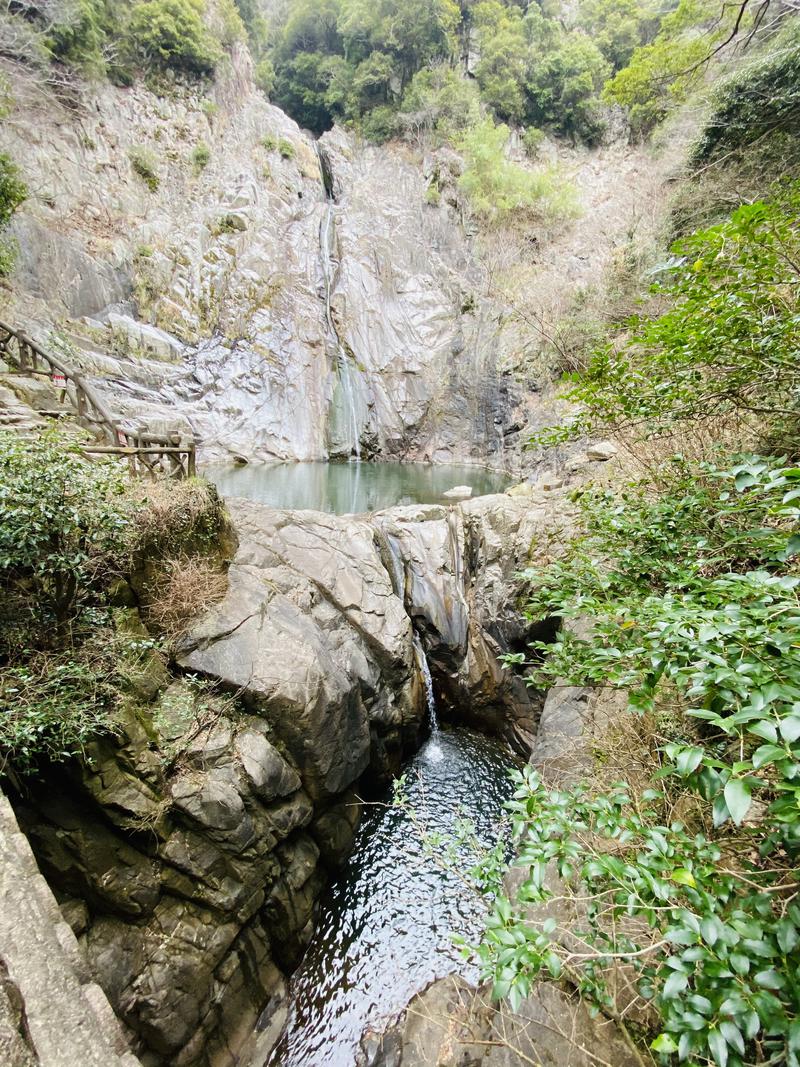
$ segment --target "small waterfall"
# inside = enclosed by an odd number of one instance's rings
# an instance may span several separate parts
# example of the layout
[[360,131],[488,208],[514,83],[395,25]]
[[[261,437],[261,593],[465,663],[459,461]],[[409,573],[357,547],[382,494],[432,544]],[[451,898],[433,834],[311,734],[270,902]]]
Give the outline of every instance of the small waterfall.
[[432,678],[426,655],[419,636],[415,632],[413,640],[414,647],[420,671],[424,682],[429,719],[432,735],[436,735],[439,729],[438,724]]
[[318,146],[317,153],[323,178],[323,190],[328,204],[320,226],[320,236],[321,258],[325,292],[325,309],[326,321],[331,339],[335,342],[337,371],[350,433],[350,452],[358,462],[361,458],[359,425],[357,413],[355,385],[353,379],[353,369],[341,342],[332,312],[331,301],[336,269],[335,242],[335,207],[333,197],[325,182],[325,169]]

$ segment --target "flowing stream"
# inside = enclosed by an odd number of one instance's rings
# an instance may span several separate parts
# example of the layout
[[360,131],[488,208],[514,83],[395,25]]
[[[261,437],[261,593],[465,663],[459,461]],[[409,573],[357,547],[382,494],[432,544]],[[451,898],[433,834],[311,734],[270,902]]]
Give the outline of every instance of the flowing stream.
[[[266,1062],[267,1067],[353,1067],[360,1041],[367,1029],[382,1029],[416,993],[436,978],[457,972],[472,980],[478,976],[453,945],[454,933],[473,940],[480,934],[486,904],[464,884],[463,876],[474,862],[474,854],[455,836],[460,819],[470,819],[482,844],[490,847],[497,839],[502,805],[512,792],[508,771],[516,763],[503,744],[463,728],[436,730],[433,717],[431,738],[405,768],[405,789],[409,807],[392,806],[391,790],[365,811],[350,858],[321,899],[316,932],[289,986],[289,1016],[280,1038]],[[426,849],[424,836],[434,834],[455,844],[452,862],[442,863],[447,847],[442,843]]]

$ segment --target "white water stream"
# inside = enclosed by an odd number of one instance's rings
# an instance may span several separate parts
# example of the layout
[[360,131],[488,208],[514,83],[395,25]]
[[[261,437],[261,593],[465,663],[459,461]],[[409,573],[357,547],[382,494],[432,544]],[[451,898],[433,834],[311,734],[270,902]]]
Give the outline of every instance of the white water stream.
[[[350,453],[359,462],[361,457],[359,422],[357,412],[354,373],[354,369],[341,342],[331,309],[331,299],[337,262],[335,252],[335,204],[323,181],[323,188],[327,201],[326,210],[321,223],[320,232],[321,261],[325,290],[325,306],[326,320],[331,338],[336,348],[336,362],[340,387],[350,433]],[[320,158],[320,170],[322,174],[322,162]]]

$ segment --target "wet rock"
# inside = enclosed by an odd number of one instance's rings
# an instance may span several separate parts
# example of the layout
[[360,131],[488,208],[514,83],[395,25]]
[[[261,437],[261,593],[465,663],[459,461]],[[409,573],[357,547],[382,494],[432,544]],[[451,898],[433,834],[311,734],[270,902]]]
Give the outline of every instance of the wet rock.
[[[641,1061],[613,1022],[601,1016],[593,1018],[577,996],[554,984],[539,981],[516,1013],[493,1006],[488,990],[476,990],[461,979],[450,977],[434,983],[411,1001],[405,1019],[396,1030],[402,1043],[400,1063],[405,1067],[474,1067],[516,1067],[522,1061],[548,1067],[589,1067],[598,1061],[620,1067],[638,1067]],[[393,1057],[396,1038],[388,1034],[382,1039],[388,1053],[381,1059],[381,1051],[373,1056],[373,1067],[387,1067],[398,1060]]]
[[448,499],[458,500],[470,498],[472,495],[472,486],[460,485],[452,488],[452,489],[446,491],[441,495]]

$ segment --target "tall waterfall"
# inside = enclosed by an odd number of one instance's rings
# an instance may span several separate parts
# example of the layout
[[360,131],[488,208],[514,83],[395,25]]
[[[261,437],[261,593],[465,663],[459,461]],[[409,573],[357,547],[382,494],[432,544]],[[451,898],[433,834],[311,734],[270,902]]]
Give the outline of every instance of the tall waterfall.
[[320,225],[320,243],[322,268],[324,283],[326,321],[331,339],[335,342],[337,371],[350,434],[350,454],[359,461],[361,457],[359,423],[357,412],[354,373],[354,369],[341,342],[331,308],[331,300],[336,268],[335,241],[335,206],[332,194],[327,188],[324,178],[323,163],[319,148],[317,149],[326,200],[326,210]]

